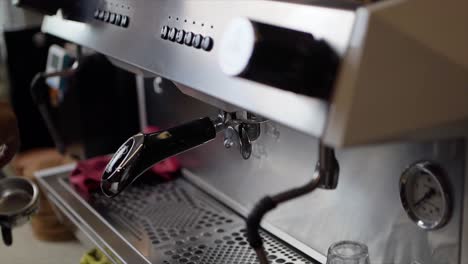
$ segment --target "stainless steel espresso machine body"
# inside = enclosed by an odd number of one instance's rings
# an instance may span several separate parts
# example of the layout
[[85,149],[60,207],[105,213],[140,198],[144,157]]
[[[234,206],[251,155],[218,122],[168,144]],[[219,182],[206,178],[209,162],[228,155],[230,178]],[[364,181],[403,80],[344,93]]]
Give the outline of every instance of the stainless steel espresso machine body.
[[[50,198],[79,229],[117,263],[255,263],[255,256],[245,240],[244,219],[257,201],[264,196],[302,185],[312,179],[319,156],[318,146],[322,143],[335,148],[339,167],[339,180],[335,190],[319,190],[278,207],[265,218],[261,231],[271,263],[324,263],[327,249],[332,243],[342,240],[356,240],[368,245],[371,263],[457,264],[468,262],[468,200],[466,122],[468,115],[468,63],[467,2],[455,0],[441,8],[439,1],[383,1],[368,5],[360,5],[346,1],[193,1],[107,0],[103,1],[82,1],[73,21],[62,18],[60,14],[44,18],[43,31],[105,54],[114,64],[134,72],[147,79],[140,105],[151,124],[166,128],[205,116],[216,117],[220,112],[241,117],[242,122],[221,133],[212,141],[178,156],[183,168],[183,178],[167,184],[136,183],[112,200],[97,195],[96,204],[83,200],[67,185],[66,174],[74,167],[65,167],[39,173],[40,180]],[[242,126],[257,125],[244,141]]]

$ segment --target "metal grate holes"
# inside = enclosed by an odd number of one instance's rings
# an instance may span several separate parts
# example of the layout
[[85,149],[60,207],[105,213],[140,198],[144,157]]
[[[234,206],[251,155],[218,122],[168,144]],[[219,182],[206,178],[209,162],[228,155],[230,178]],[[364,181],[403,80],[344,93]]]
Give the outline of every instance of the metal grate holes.
[[156,247],[166,242],[176,240],[181,238],[186,239],[189,234],[197,236],[202,234],[206,234],[211,230],[227,225],[243,223],[241,219],[234,220],[233,215],[229,213],[221,206],[208,200],[198,191],[189,186],[182,181],[176,179],[176,181],[154,185],[136,184],[130,187],[120,195],[112,199],[107,198],[99,194],[94,195],[94,206],[102,207],[114,220],[124,224],[125,227],[140,240],[145,233],[152,245]]
[[269,258],[271,262],[278,263],[293,264],[291,263],[311,264],[313,263],[306,259],[301,255],[292,250],[285,245],[274,239],[270,236],[262,232],[263,241],[264,239],[265,248],[268,254],[268,258]]
[[174,239],[181,236],[185,236],[188,232],[184,229],[174,228],[154,228],[154,225],[149,221],[144,221],[143,223],[143,227],[148,236],[148,237],[153,245],[157,245]]
[[[226,230],[218,229],[213,239],[208,243],[199,245],[183,246],[187,244],[182,243],[174,250],[167,250],[163,252],[167,259],[162,262],[166,264],[181,264],[185,263],[198,264],[220,264],[224,263],[243,264],[256,264],[258,261],[254,251],[249,246],[246,239],[245,229],[241,229],[234,232],[230,232],[226,234]],[[270,262],[275,263],[294,264],[298,263],[303,264],[310,264],[312,263],[295,252],[274,239],[265,233],[262,233]]]
[[219,244],[215,246],[208,246],[204,244],[192,247],[181,248],[165,251],[164,254],[169,260],[162,261],[163,263],[170,264],[181,263],[202,264],[237,263],[256,263],[256,257],[253,251],[248,248],[237,246],[228,246],[221,242],[214,242]]
[[[248,244],[246,238],[246,230],[240,227],[245,225],[244,220],[238,217],[227,209],[181,179],[169,183],[155,184],[148,183],[131,185],[127,191],[113,199],[108,199],[99,194],[94,195],[93,206],[103,208],[105,215],[126,228],[130,234],[139,239],[142,243],[148,241],[158,254],[158,263],[171,264],[254,264],[258,263],[257,257]],[[312,264],[312,262],[300,254],[266,233],[262,232],[268,257],[271,264]]]
[[169,228],[175,228],[180,229],[194,226],[201,213],[200,211],[193,208],[185,204],[175,204],[170,202],[168,203],[161,203],[144,211],[144,215],[151,221],[152,225],[156,227]]

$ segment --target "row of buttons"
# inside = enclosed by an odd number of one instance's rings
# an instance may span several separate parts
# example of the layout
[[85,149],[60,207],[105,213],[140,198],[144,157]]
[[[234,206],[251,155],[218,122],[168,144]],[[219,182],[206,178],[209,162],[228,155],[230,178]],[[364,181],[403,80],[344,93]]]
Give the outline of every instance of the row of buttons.
[[94,18],[112,24],[123,27],[128,27],[129,25],[130,20],[128,16],[123,15],[114,13],[107,11],[97,9],[94,14]]
[[161,38],[176,42],[180,44],[184,44],[188,46],[192,46],[198,49],[202,49],[206,51],[210,51],[213,47],[213,39],[210,37],[197,34],[191,32],[187,32],[181,29],[171,28],[167,26],[163,26],[161,30]]

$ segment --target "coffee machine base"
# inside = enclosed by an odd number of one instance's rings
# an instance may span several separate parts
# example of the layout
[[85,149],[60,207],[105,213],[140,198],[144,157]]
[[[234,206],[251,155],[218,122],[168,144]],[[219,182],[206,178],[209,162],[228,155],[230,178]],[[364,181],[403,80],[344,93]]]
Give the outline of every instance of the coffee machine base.
[[[75,165],[67,165],[39,172],[37,175],[49,198],[61,216],[69,220],[76,235],[85,244],[92,244],[97,247],[116,263],[162,263],[167,264],[190,263],[257,263],[255,252],[250,247],[246,238],[245,220],[238,213],[203,190],[187,176],[168,182],[163,182],[154,178],[145,177],[114,199],[109,199],[99,192],[92,193],[89,199],[82,198],[71,186],[68,181],[68,176]],[[320,262],[263,229],[261,233],[265,242],[268,258],[279,263],[289,263],[314,264]]]

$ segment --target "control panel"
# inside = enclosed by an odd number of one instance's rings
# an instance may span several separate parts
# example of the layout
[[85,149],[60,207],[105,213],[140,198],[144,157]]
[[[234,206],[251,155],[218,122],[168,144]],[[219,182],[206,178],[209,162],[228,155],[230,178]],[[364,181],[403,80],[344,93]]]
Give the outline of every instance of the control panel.
[[173,27],[172,28],[166,25],[161,28],[161,38],[167,40],[187,46],[192,47],[198,49],[202,49],[206,51],[211,51],[213,47],[214,43],[213,38],[209,36],[204,36],[200,34],[189,31],[187,31]]
[[129,26],[130,22],[130,18],[128,16],[108,11],[99,9],[96,9],[94,13],[94,18],[101,21],[118,26],[123,27],[125,28]]
[[89,10],[90,14],[92,13],[95,20],[102,21],[102,22],[120,27],[127,28],[130,26],[131,18],[134,12],[134,2],[118,0],[104,0],[97,3],[94,10]]

